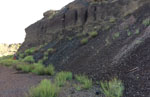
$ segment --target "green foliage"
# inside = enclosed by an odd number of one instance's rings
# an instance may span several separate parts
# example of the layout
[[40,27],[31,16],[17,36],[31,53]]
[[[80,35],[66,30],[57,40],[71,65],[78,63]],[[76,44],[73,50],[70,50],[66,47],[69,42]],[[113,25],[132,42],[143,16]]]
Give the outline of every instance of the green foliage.
[[109,37],[108,36],[105,40],[106,44],[104,45],[109,45],[110,43]]
[[27,56],[22,60],[25,62],[34,63],[35,62],[33,56]]
[[17,60],[9,59],[3,59],[5,60],[0,60],[0,64],[6,66],[11,66],[19,63],[18,62]]
[[5,56],[0,58],[0,64],[6,66],[10,66],[21,63],[17,60],[14,60],[12,55],[8,55],[10,56]]
[[84,89],[88,89],[92,87],[92,79],[89,79],[87,76],[83,75],[75,75],[75,79],[81,83],[82,85],[83,90]]
[[33,68],[32,72],[38,75],[44,75],[45,73],[45,66],[44,68],[43,64],[36,64],[38,63],[34,64],[34,70]]
[[16,65],[16,69],[18,70],[22,70],[23,72],[27,72],[27,73],[32,71],[33,67],[32,65]]
[[53,48],[49,48],[45,53],[44,51],[44,56],[47,57],[48,57],[49,54],[54,52],[54,49]]
[[54,84],[50,83],[52,82],[46,79],[45,79],[43,80],[42,80],[40,84],[38,86],[34,87],[32,87],[29,91],[29,93],[27,97],[57,97],[59,91],[59,87],[58,87]]
[[109,30],[110,28],[109,24],[108,26],[107,24],[104,28],[104,30]]
[[46,51],[45,53],[44,51],[44,56],[48,56],[49,54],[50,53]]
[[72,73],[70,72],[60,72],[56,74],[55,81],[56,85],[58,85],[60,87],[64,86],[64,84],[65,84],[67,80],[72,80]]
[[79,42],[82,44],[87,44],[88,42],[88,38],[84,38]]
[[75,87],[76,90],[79,91],[82,89],[82,86],[78,84],[74,84],[73,87]]
[[35,51],[36,48],[34,47],[26,50],[25,49],[25,54],[28,55],[32,55]]
[[43,64],[43,60],[42,59],[38,61],[39,64]]
[[24,53],[19,53],[18,57],[20,58],[18,59],[21,59],[25,57]]
[[45,69],[45,74],[50,75],[54,75],[55,73],[55,69],[53,65],[52,64],[48,65]]
[[73,37],[69,37],[68,35],[67,39],[70,41],[74,38]]
[[92,32],[90,32],[88,33],[90,37],[96,37],[98,34],[98,32],[94,31]]
[[150,24],[150,18],[146,18],[148,19],[143,20],[142,24],[145,26],[149,26]]
[[119,34],[121,33],[117,32],[113,34],[113,39],[115,39],[119,37],[121,35]]
[[48,60],[48,56],[44,56],[43,61],[44,61]]
[[55,51],[54,50],[53,48],[49,48],[47,51],[49,52],[47,53],[51,53]]
[[127,33],[128,36],[131,36],[132,32],[128,30]]
[[135,34],[139,34],[140,33],[139,29],[136,29]]
[[78,32],[77,37],[81,37],[86,35],[88,33],[86,32],[81,32],[83,33],[79,33]]
[[111,23],[113,23],[117,20],[113,17],[111,17],[109,21]]
[[109,81],[101,82],[100,81],[101,88],[101,92],[103,92],[106,97],[122,97],[123,95],[124,87],[122,82],[120,81],[122,80],[117,80],[115,77],[114,79],[108,82]]

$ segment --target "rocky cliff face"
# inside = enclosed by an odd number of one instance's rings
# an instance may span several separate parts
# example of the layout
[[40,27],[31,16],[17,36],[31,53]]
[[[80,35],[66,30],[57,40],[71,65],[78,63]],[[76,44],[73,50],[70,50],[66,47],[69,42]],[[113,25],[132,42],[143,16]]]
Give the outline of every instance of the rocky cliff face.
[[76,0],[69,4],[62,9],[56,12],[50,12],[50,15],[46,14],[44,18],[25,29],[27,34],[25,41],[19,50],[21,52],[28,48],[41,45],[42,44],[47,43],[44,47],[34,54],[35,61],[41,60],[44,55],[44,51],[50,48],[55,49],[55,52],[49,54],[47,60],[43,61],[45,65],[53,63],[57,70],[67,70],[71,71],[75,73],[83,73],[88,75],[96,80],[109,79],[113,77],[117,77],[123,80],[125,84],[126,89],[125,93],[125,97],[149,97],[150,95],[149,90],[150,84],[149,80],[150,70],[150,44],[149,46],[150,40],[150,1],[148,0],[92,0]]

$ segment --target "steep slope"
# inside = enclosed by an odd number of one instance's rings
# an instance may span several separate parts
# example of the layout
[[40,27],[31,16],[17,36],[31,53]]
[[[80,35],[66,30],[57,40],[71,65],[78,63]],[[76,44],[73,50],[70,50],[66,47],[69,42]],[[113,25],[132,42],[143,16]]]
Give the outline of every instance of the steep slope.
[[47,15],[41,20],[25,29],[27,34],[25,41],[19,50],[19,52],[23,52],[26,49],[32,47],[37,47],[42,44],[48,43],[33,54],[36,61],[41,60],[44,56],[44,52],[48,50],[49,48],[53,48],[54,50],[52,53],[48,54],[48,58],[44,62],[45,65],[54,64],[57,70],[66,70],[71,71],[75,73],[80,73],[87,74],[95,80],[103,80],[110,79],[114,77],[117,77],[123,80],[126,88],[125,93],[125,97],[149,97],[150,95],[149,90],[150,92],[150,67],[149,63],[150,59],[150,52],[149,48],[150,38],[150,0],[117,0],[99,1],[95,2],[92,0],[76,0],[54,14]]

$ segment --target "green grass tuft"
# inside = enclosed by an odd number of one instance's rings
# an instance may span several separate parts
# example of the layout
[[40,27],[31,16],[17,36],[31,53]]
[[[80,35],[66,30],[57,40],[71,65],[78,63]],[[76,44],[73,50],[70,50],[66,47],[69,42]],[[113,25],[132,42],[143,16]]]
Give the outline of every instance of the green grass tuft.
[[149,26],[150,24],[150,18],[146,18],[148,19],[143,20],[142,24],[145,26]]
[[18,70],[22,70],[22,71],[27,73],[32,71],[33,67],[32,65],[16,65],[16,69]]
[[32,72],[38,75],[44,75],[45,73],[45,66],[44,68],[43,64],[36,64],[38,63],[34,64],[34,70],[33,68]]
[[55,69],[53,65],[51,64],[45,68],[45,74],[50,75],[54,75],[55,73]]
[[56,74],[55,81],[56,85],[58,85],[60,87],[64,86],[67,80],[72,80],[72,73],[70,72],[60,72]]
[[98,34],[98,32],[94,31],[92,32],[90,32],[88,33],[90,37],[96,37]]
[[124,86],[122,82],[120,81],[122,80],[117,80],[115,77],[114,79],[110,81],[100,82],[101,88],[101,92],[104,93],[105,96],[108,97],[122,97],[123,96]]
[[75,79],[81,83],[82,85],[83,90],[84,89],[88,89],[92,87],[92,79],[89,79],[87,76],[83,75],[75,75]]
[[37,48],[33,47],[32,48],[25,50],[25,54],[28,55],[32,55],[35,51],[35,49]]
[[87,39],[89,38],[84,38],[79,42],[82,44],[87,44],[89,40]]
[[45,79],[43,80],[42,80],[40,84],[35,87],[32,87],[29,91],[29,93],[27,97],[57,97],[58,96],[59,88],[60,87],[58,87],[54,84],[52,84],[50,80]]
[[34,63],[35,62],[33,56],[27,56],[22,60],[25,62]]
[[120,32],[117,32],[113,34],[113,39],[115,39],[119,37],[120,36]]

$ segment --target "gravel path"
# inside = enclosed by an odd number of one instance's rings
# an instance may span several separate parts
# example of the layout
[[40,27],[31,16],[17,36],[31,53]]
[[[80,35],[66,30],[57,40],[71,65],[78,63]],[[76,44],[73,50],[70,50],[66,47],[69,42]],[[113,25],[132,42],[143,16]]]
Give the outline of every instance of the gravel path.
[[47,78],[49,77],[47,76],[39,76],[32,74],[28,74],[19,72],[11,68],[6,67],[2,66],[0,66],[0,97],[25,97],[25,94],[31,86],[33,86],[39,83],[42,79]]

